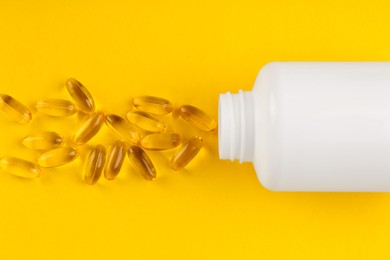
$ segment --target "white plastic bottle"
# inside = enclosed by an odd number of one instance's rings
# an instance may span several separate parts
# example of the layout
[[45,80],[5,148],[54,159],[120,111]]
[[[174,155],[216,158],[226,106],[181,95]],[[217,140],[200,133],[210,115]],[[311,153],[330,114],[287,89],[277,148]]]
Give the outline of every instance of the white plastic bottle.
[[221,94],[219,98],[219,153],[221,159],[226,159],[253,162],[260,182],[268,189],[278,191],[390,191],[390,62],[272,62],[263,67],[259,73],[253,91],[241,91],[237,94]]

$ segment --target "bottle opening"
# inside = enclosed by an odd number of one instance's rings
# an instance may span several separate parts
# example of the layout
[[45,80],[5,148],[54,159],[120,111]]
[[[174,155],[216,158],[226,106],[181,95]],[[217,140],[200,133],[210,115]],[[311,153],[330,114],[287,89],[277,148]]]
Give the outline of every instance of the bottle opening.
[[241,162],[252,161],[253,159],[255,135],[254,136],[255,127],[254,106],[252,92],[239,90],[238,94],[232,94],[228,92],[219,96],[218,128],[219,150],[219,156],[221,160],[228,159],[233,161],[237,159]]

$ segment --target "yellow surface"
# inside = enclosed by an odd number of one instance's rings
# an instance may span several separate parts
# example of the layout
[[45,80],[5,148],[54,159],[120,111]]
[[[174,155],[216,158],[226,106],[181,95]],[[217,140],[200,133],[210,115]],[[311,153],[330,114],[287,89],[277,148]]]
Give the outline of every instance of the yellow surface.
[[[331,0],[327,1],[244,1],[22,1],[2,0],[0,4],[0,92],[8,93],[31,107],[38,100],[44,98],[68,98],[62,82],[71,75],[82,81],[90,90],[100,108],[106,111],[124,114],[132,97],[141,94],[150,94],[170,98],[176,105],[188,103],[201,107],[217,117],[217,93],[251,88],[258,70],[267,62],[279,60],[390,60],[390,5],[388,1]],[[45,171],[38,181],[25,181],[0,171],[0,259],[389,259],[388,244],[390,237],[390,194],[272,193],[261,187],[250,164],[241,165],[225,161],[218,161],[216,136],[209,138],[205,149],[199,157],[185,172],[168,171],[166,155],[153,154],[159,176],[155,182],[145,182],[131,170],[128,160],[118,180],[111,182],[103,180],[93,187],[83,184],[81,173],[84,157],[67,166]],[[16,155],[34,159],[35,154],[21,148],[20,139],[35,128],[50,127],[68,135],[75,128],[77,116],[64,120],[69,127],[61,127],[61,120],[47,121],[47,117],[37,116],[29,127],[11,123],[1,117],[0,155]]]

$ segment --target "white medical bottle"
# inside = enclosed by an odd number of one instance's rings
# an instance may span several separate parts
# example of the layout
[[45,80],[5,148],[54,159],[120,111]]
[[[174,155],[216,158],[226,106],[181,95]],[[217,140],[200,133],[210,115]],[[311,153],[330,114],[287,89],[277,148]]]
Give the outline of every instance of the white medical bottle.
[[276,191],[342,191],[373,192],[390,191],[390,62],[273,62],[264,66],[259,73],[253,89],[249,91],[240,91],[236,94],[226,93],[219,96],[219,158],[253,163],[259,180],[268,189]]

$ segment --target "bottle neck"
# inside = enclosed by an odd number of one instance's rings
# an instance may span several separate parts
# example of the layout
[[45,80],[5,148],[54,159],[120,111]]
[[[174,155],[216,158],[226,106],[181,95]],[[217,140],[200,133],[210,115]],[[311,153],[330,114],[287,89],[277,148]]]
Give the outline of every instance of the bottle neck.
[[249,162],[253,161],[254,154],[255,132],[255,117],[254,115],[255,111],[252,91],[245,91],[239,90],[238,94],[232,94],[229,92],[219,95],[218,128],[219,150],[219,156],[221,160],[228,159],[233,161],[237,159],[241,162]]

